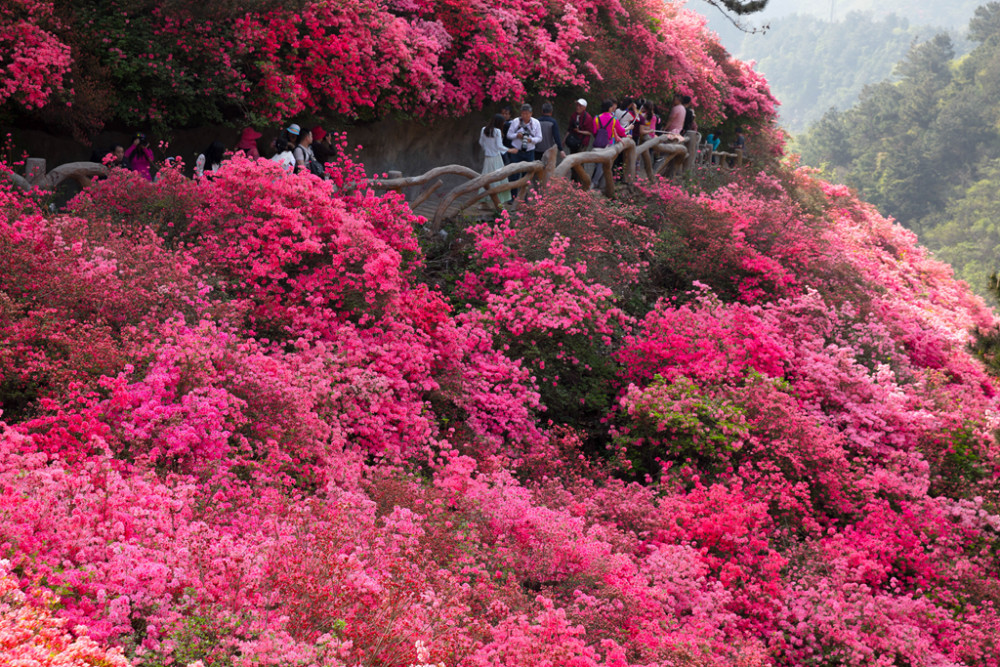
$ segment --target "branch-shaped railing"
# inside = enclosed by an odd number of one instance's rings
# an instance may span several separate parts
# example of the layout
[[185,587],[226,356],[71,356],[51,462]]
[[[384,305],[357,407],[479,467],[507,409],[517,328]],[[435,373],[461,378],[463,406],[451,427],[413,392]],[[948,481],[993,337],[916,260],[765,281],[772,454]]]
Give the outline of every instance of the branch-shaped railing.
[[450,208],[456,205],[459,213],[488,197],[497,211],[501,210],[500,193],[517,189],[520,199],[525,199],[528,191],[527,185],[533,181],[543,185],[551,175],[557,159],[557,151],[554,146],[546,151],[541,160],[511,163],[494,172],[480,174],[467,167],[456,165],[451,165],[435,168],[420,176],[385,179],[371,179],[370,184],[374,189],[400,191],[408,187],[429,186],[411,202],[411,208],[416,208],[426,201],[443,183],[439,178],[450,175],[468,178],[467,182],[451,189],[438,203],[431,222],[431,231],[438,231]]
[[[554,175],[558,177],[568,177],[572,172],[586,189],[591,187],[591,177],[583,165],[590,164],[600,164],[608,177],[604,178],[603,188],[604,194],[610,198],[615,196],[615,181],[610,176],[614,163],[619,155],[623,155],[624,171],[623,182],[627,184],[635,183],[636,177],[636,164],[641,160],[649,180],[654,180],[655,176],[682,168],[689,155],[688,148],[671,136],[663,135],[646,140],[637,146],[631,138],[627,138],[610,147],[573,154],[564,159],[555,170]],[[655,168],[652,153],[664,158]]]
[[716,165],[725,170],[737,169],[747,165],[751,165],[752,161],[744,156],[744,149],[736,148],[731,152],[714,150],[711,145],[706,144],[698,145],[698,150],[696,158],[696,164],[703,165]]
[[54,189],[64,181],[68,179],[74,180],[82,187],[88,187],[95,176],[107,176],[108,168],[102,164],[86,161],[67,163],[47,172],[45,159],[39,158],[27,158],[25,166],[26,176],[22,177],[16,174],[10,174],[14,184],[26,190],[36,187],[45,190]]
[[551,146],[539,161],[511,163],[496,171],[486,174],[480,174],[467,167],[456,165],[437,167],[420,176],[370,179],[370,184],[375,189],[401,191],[407,188],[425,186],[412,202],[410,207],[415,208],[426,202],[444,183],[441,178],[445,176],[457,176],[467,178],[467,182],[454,187],[441,198],[431,219],[430,229],[435,232],[439,230],[449,210],[460,212],[487,198],[497,212],[502,208],[498,195],[503,192],[517,189],[521,200],[527,196],[528,184],[534,181],[541,187],[551,178],[568,178],[573,174],[585,189],[592,187],[592,179],[586,165],[601,164],[607,177],[603,180],[602,192],[611,199],[616,195],[616,181],[611,176],[614,163],[622,155],[624,168],[622,180],[626,185],[634,183],[637,177],[637,165],[641,164],[650,182],[658,175],[668,175],[693,166],[700,135],[690,132],[684,141],[678,141],[677,135],[662,135],[651,138],[638,145],[629,137],[610,147],[573,154],[558,162],[557,148]]

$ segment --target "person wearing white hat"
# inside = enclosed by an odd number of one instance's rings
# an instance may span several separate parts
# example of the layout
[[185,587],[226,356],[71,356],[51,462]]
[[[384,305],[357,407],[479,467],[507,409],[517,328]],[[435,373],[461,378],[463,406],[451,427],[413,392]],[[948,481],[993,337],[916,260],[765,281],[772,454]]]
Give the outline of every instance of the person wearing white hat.
[[576,112],[571,116],[565,143],[568,153],[574,153],[584,151],[589,149],[590,143],[593,135],[592,131],[593,121],[592,117],[587,113],[587,101],[582,98],[576,101]]

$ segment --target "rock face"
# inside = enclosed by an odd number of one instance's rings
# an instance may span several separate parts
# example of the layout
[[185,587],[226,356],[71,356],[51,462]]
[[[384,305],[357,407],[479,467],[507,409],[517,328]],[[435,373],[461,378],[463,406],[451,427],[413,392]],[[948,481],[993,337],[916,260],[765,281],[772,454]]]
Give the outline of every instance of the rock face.
[[352,145],[360,144],[363,148],[361,158],[370,174],[379,174],[389,170],[397,170],[408,176],[421,174],[435,167],[447,164],[459,164],[480,171],[482,166],[482,154],[478,144],[478,133],[488,118],[487,114],[476,114],[428,125],[412,120],[391,119],[369,125],[347,128],[348,138]]

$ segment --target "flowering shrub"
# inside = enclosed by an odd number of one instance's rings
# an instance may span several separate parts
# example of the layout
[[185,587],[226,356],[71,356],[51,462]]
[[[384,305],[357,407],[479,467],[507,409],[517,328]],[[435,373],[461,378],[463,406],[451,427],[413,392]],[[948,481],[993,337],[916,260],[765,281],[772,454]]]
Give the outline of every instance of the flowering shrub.
[[537,381],[547,417],[554,422],[593,428],[609,408],[615,372],[614,362],[610,355],[612,341],[629,323],[629,318],[616,307],[613,291],[586,278],[588,271],[585,263],[570,264],[567,257],[571,241],[555,233],[548,248],[547,257],[532,262],[520,254],[522,248],[528,251],[534,239],[547,236],[544,229],[529,225],[514,227],[506,216],[494,225],[486,224],[470,230],[476,241],[478,261],[460,282],[454,298],[469,308],[481,309],[469,312],[491,332],[504,353],[525,362]]
[[527,202],[512,218],[510,224],[515,231],[509,241],[525,259],[534,260],[544,258],[557,235],[566,241],[562,251],[570,264],[586,266],[586,278],[613,288],[620,295],[636,285],[645,272],[655,241],[655,234],[647,227],[636,209],[587,192],[567,180],[554,180],[542,193],[534,193]]
[[31,602],[9,571],[10,562],[0,560],[0,648],[7,663],[13,665],[29,664],[44,667],[62,665],[97,667],[128,667],[128,662],[119,650],[102,647],[85,635],[86,628],[79,626],[71,632],[66,631],[65,620],[56,618],[45,605],[51,604],[53,596],[43,591],[41,597],[42,604]]
[[61,41],[53,32],[62,26],[53,17],[53,4],[44,0],[12,0],[0,8],[0,102],[0,106],[13,102],[27,110],[37,109],[44,106],[57,94],[66,92],[64,82],[72,63],[69,46]]

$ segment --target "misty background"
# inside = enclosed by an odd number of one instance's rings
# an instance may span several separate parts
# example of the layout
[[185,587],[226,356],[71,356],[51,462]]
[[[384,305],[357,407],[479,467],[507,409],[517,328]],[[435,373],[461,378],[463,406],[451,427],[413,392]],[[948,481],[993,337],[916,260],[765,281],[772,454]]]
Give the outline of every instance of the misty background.
[[947,2],[928,2],[924,0],[771,0],[763,12],[744,18],[742,22],[751,32],[742,31],[720,11],[703,0],[689,0],[688,7],[708,17],[710,28],[718,34],[723,45],[738,59],[757,62],[757,70],[765,74],[776,97],[781,101],[780,114],[781,124],[793,135],[802,132],[832,107],[843,111],[854,104],[864,87],[892,77],[895,64],[903,59],[912,45],[942,32],[950,34],[957,56],[966,53],[973,47],[966,38],[967,26],[976,8],[985,3],[979,0],[955,0]]
[[742,20],[743,30],[705,0],[690,0],[689,7],[705,15],[725,47],[738,59],[755,62],[781,104],[779,122],[791,134],[790,152],[799,155],[802,163],[819,169],[824,179],[853,187],[863,199],[917,234],[921,243],[994,306],[1000,301],[1000,91],[1000,1],[971,0],[932,3],[921,0],[771,0],[765,11]]

